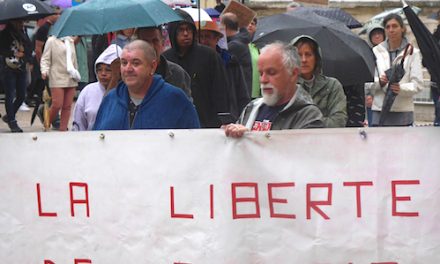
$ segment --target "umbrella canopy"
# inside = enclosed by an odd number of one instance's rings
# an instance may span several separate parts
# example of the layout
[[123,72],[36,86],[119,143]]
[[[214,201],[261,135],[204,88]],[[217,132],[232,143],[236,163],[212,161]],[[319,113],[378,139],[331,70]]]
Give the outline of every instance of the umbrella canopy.
[[343,10],[339,8],[335,8],[315,7],[298,7],[293,10],[288,12],[303,12],[304,10],[313,12],[318,15],[321,16],[341,22],[351,29],[353,28],[357,28],[362,27],[362,24],[357,20],[350,14]]
[[38,0],[0,0],[0,23],[5,23],[10,20],[16,19],[31,20],[35,20],[54,14],[54,10],[50,6],[45,3]]
[[71,7],[72,5],[72,0],[52,0],[50,5],[57,6],[64,9],[67,8]]
[[216,9],[212,8],[205,8],[204,10],[206,11],[211,18],[219,18],[220,16],[220,11],[219,13]]
[[409,6],[405,6],[403,9],[408,22],[415,37],[419,48],[423,58],[423,64],[428,70],[430,74],[432,79],[440,86],[440,46],[439,44],[424,24]]
[[[395,9],[388,10],[380,13],[372,17],[371,19],[366,22],[359,33],[361,35],[366,33],[372,24],[382,24],[383,20],[387,15],[392,14],[397,14],[401,16],[401,17],[405,19],[403,8],[393,8]],[[414,6],[412,8],[415,13],[417,14],[421,12],[421,8]]]
[[92,0],[71,8],[66,9],[51,29],[50,34],[60,37],[72,35],[90,35],[101,34],[129,28],[158,26],[165,23],[182,20],[168,5],[159,0]]
[[161,0],[169,6],[172,7],[185,7],[192,6],[192,2],[189,0]]
[[374,56],[367,43],[358,36],[350,31],[345,25],[336,21],[319,16],[313,13],[304,16],[303,13],[286,13],[260,18],[253,42],[259,47],[277,40],[288,43],[294,38],[300,35],[308,35],[314,38],[319,44],[322,50],[323,72],[325,75],[337,78],[344,86],[360,84],[373,81],[375,66],[375,61]]
[[67,8],[81,4],[85,2],[87,0],[51,0],[51,5],[56,6],[57,6],[64,9]]
[[211,17],[208,14],[205,10],[196,8],[188,7],[184,8],[181,8],[181,9],[190,15],[194,21],[194,22],[199,21],[199,9],[200,11],[200,21],[212,21]]

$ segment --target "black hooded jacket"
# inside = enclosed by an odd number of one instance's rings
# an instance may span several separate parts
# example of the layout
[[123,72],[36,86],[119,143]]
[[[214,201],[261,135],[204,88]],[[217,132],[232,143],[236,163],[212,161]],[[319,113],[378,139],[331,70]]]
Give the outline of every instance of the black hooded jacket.
[[[207,128],[217,128],[221,126],[217,113],[229,112],[228,94],[226,84],[226,76],[225,69],[219,56],[215,51],[209,48],[198,44],[196,38],[196,27],[191,17],[184,11],[178,9],[174,10],[185,20],[176,22],[170,23],[168,29],[172,47],[163,53],[168,60],[178,64],[191,76],[191,92],[200,120],[201,126]],[[193,43],[189,50],[184,55],[180,54],[176,38],[178,26],[185,23],[188,24],[193,28]]]

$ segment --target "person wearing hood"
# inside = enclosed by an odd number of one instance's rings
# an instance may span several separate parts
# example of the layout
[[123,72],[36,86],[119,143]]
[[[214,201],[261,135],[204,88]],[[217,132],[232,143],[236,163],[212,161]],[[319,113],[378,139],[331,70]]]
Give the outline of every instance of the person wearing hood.
[[265,46],[262,50],[258,60],[261,88],[263,97],[251,101],[245,108],[236,124],[229,124],[224,126],[225,136],[237,138],[241,137],[248,131],[261,131],[310,128],[323,128],[322,114],[318,107],[314,104],[310,95],[297,83],[300,70],[299,67],[300,61],[295,47],[292,47],[281,42],[275,42]]
[[162,54],[164,50],[164,40],[162,32],[162,27],[161,26],[157,27],[144,27],[138,28],[137,33],[138,39],[143,40],[147,42],[152,45],[156,52],[157,56],[158,65],[155,73],[161,75],[165,81],[173,85],[182,89],[191,101],[192,100],[191,93],[191,79],[187,72],[179,65],[166,59]]
[[[379,23],[373,23],[367,30],[367,42],[371,48],[372,48],[384,41],[386,37],[384,27]],[[371,88],[373,84],[374,86],[374,82],[370,82],[372,83],[365,83],[364,87],[365,93],[365,102],[367,118],[368,122],[368,126],[372,126],[372,111],[373,95],[371,91]],[[378,74],[376,70],[375,72],[376,76]]]
[[322,54],[318,43],[311,36],[302,35],[292,40],[290,44],[294,46],[298,49],[298,53],[301,60],[300,75],[299,82],[311,96],[314,102],[319,108],[323,115],[324,126],[328,128],[345,127],[347,120],[347,106],[346,97],[341,83],[335,78],[324,76],[322,73]]
[[112,74],[111,63],[122,53],[122,49],[117,44],[112,44],[102,52],[95,62],[95,71],[98,81],[87,85],[83,89],[80,93],[77,100],[74,111],[72,130],[75,131],[79,131],[92,130],[99,107],[110,82]]
[[396,14],[390,14],[385,17],[383,21],[387,39],[372,49],[376,58],[376,65],[378,74],[375,78],[375,83],[371,89],[374,97],[372,109],[373,111],[373,126],[379,126],[379,121],[386,92],[389,85],[393,92],[397,94],[385,121],[382,126],[409,126],[413,124],[414,120],[414,109],[413,96],[423,89],[423,78],[420,51],[414,47],[412,54],[408,54],[405,58],[403,66],[405,73],[399,82],[390,84],[385,72],[393,66],[401,62],[405,50],[409,42],[405,36],[406,29],[402,18]]
[[164,81],[162,77],[155,73],[158,64],[156,52],[150,44],[142,40],[136,40],[126,45],[122,51],[120,60],[121,64],[120,69],[123,82],[120,82],[116,88],[111,90],[103,99],[97,114],[93,130],[116,130],[139,129],[187,129],[200,127],[199,120],[195,108],[188,98],[182,90]]
[[200,119],[201,126],[205,128],[217,128],[221,126],[221,122],[218,116],[219,113],[225,113],[229,112],[229,108],[228,95],[226,83],[226,73],[221,59],[216,52],[208,47],[198,44],[196,38],[196,27],[194,22],[189,14],[182,10],[178,9],[174,11],[184,19],[181,21],[169,23],[169,34],[172,47],[163,53],[165,58],[181,66],[191,77],[191,94]]

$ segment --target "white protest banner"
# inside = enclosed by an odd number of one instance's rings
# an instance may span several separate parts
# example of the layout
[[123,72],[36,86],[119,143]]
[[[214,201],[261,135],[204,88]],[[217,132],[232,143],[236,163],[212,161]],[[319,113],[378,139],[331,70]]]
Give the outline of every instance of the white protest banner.
[[369,128],[364,135],[356,129],[324,129],[250,133],[241,139],[226,138],[221,129],[203,130],[175,130],[49,133],[0,134],[0,263],[64,264],[101,263],[213,263],[217,264],[266,263],[337,264],[394,263],[440,263],[440,129],[431,128]]

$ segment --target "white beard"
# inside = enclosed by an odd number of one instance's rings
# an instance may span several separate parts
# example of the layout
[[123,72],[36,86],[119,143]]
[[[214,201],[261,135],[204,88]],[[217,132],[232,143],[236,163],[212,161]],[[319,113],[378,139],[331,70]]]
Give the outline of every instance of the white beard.
[[[278,89],[271,84],[261,84],[260,87],[264,103],[269,106],[274,106],[278,103],[281,98],[281,97],[278,93]],[[273,90],[274,91],[270,94],[264,92],[264,89],[266,89],[269,88]]]

